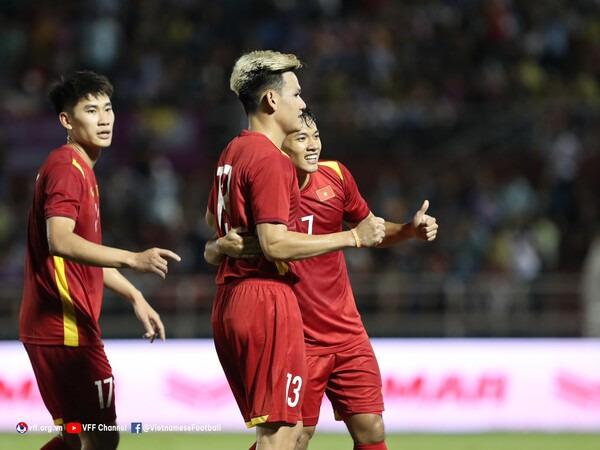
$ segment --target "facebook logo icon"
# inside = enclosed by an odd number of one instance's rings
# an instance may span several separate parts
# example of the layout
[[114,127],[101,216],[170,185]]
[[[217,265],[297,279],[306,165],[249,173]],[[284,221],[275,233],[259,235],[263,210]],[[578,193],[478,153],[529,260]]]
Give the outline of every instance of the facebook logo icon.
[[143,429],[142,428],[142,423],[138,422],[132,422],[131,425],[131,433],[142,433]]

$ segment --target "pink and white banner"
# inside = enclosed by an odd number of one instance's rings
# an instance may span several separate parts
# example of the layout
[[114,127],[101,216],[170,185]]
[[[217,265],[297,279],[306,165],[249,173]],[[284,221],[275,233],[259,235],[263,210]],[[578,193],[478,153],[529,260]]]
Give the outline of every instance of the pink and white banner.
[[[381,367],[386,408],[384,419],[388,432],[574,431],[582,432],[600,432],[600,340],[582,339],[539,339],[466,340],[443,339],[373,339],[373,345]],[[242,431],[246,429],[221,369],[211,340],[175,340],[153,343],[128,341],[106,341],[106,351],[114,371],[116,404],[119,424],[124,430],[159,431]],[[13,431],[18,423],[25,422],[31,431],[43,431],[53,423],[41,400],[26,352],[19,342],[1,342],[0,350],[0,431]],[[330,405],[325,398],[318,428],[323,431],[344,432],[344,425],[334,420]]]

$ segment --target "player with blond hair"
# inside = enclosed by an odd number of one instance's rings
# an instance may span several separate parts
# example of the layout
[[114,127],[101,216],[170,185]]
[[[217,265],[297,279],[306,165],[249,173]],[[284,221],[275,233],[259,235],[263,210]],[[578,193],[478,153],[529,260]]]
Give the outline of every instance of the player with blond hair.
[[296,56],[272,51],[254,51],[241,56],[236,62],[232,72],[230,86],[242,102],[250,125],[228,144],[219,157],[206,212],[206,221],[222,238],[232,229],[242,229],[257,236],[262,252],[258,259],[218,258],[217,291],[213,305],[212,320],[215,348],[247,427],[256,427],[258,449],[293,450],[302,430],[301,408],[307,374],[301,315],[292,287],[298,280],[290,261],[306,258],[362,244],[368,246],[380,244],[384,234],[383,220],[374,217],[364,223],[354,232],[347,231],[318,236],[293,232],[300,205],[300,196],[295,169],[289,158],[280,149],[286,136],[301,129],[303,111],[306,106],[300,95],[301,91],[295,72],[302,64]]

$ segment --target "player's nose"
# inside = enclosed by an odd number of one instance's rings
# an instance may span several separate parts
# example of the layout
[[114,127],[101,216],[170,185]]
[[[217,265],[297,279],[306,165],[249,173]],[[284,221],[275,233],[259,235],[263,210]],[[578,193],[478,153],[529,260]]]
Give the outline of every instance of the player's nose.
[[303,97],[299,97],[300,103],[300,109],[302,110],[306,109],[307,105],[306,104],[302,98]]

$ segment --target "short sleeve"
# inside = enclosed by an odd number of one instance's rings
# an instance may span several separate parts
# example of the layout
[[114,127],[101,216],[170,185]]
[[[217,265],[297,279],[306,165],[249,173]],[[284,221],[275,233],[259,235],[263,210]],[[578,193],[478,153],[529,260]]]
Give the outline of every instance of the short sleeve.
[[253,170],[248,174],[249,182],[251,205],[255,223],[280,223],[289,226],[290,214],[290,197],[295,182],[296,184],[295,170],[291,161],[287,156],[273,152],[261,160],[259,164],[253,164]]
[[370,212],[370,208],[360,193],[353,177],[348,169],[340,163],[339,164],[343,176],[343,180],[345,196],[343,221],[353,223],[360,222],[368,216]]
[[48,167],[45,173],[45,178],[44,189],[46,200],[44,205],[45,217],[61,216],[68,217],[76,221],[79,215],[81,207],[81,200],[85,191],[84,175],[79,169],[72,164],[60,163]]

